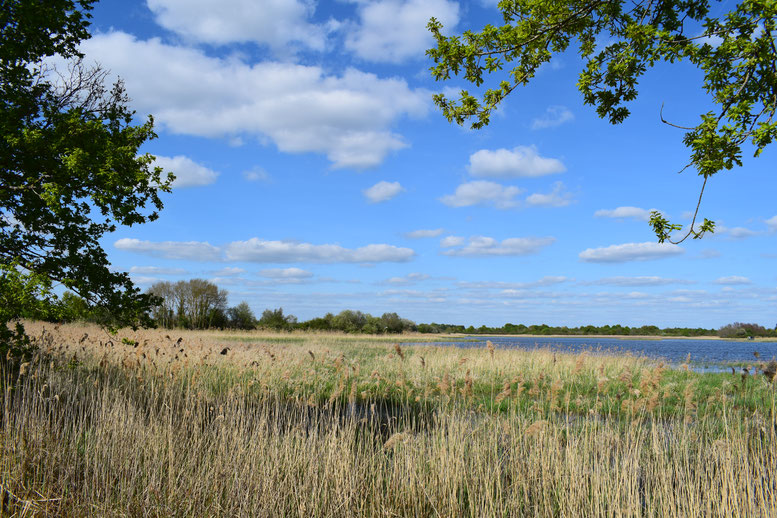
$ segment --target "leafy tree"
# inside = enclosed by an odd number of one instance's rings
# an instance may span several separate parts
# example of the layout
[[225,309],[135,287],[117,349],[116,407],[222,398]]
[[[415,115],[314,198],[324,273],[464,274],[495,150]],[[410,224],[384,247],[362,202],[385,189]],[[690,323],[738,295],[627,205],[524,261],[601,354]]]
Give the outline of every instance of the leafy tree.
[[256,326],[256,319],[254,314],[247,302],[244,301],[236,306],[228,309],[227,314],[229,321],[229,326],[238,329],[254,329]]
[[360,311],[348,310],[344,310],[334,317],[333,324],[334,329],[348,333],[360,333],[368,321],[368,315]]
[[[0,12],[0,284],[2,301],[13,299],[14,305],[7,306],[0,316],[0,334],[4,334],[8,323],[55,301],[50,287],[58,283],[82,297],[91,305],[107,308],[114,324],[131,325],[147,323],[146,312],[152,300],[134,286],[126,273],[112,271],[99,239],[120,225],[132,225],[156,219],[162,204],[158,192],[169,191],[172,176],[163,179],[161,169],[151,167],[153,156],[138,153],[141,145],[155,137],[152,118],[135,126],[122,83],[118,81],[109,91],[104,85],[106,71],[85,68],[79,60],[78,43],[88,38],[89,12],[95,0],[4,0]],[[53,69],[48,65],[54,59],[71,61],[68,72]],[[26,287],[22,298],[8,291],[20,283]],[[7,347],[7,335],[0,338],[0,348]]]
[[149,288],[148,294],[157,298],[157,303],[152,310],[152,316],[158,324],[167,327],[181,327],[197,329],[203,329],[211,327],[225,327],[228,322],[226,303],[228,294],[225,290],[221,290],[212,282],[202,279],[192,279],[187,281],[180,281],[173,283],[165,281],[157,282]]
[[274,310],[267,309],[263,311],[262,317],[259,319],[258,324],[261,327],[278,330],[291,330],[298,320],[294,315],[284,315],[282,307]]
[[66,322],[87,321],[91,318],[90,310],[85,300],[71,292],[65,292],[60,299],[59,303],[60,311],[60,320]]
[[772,0],[743,0],[722,17],[710,16],[710,0],[680,0],[628,2],[621,0],[502,0],[499,5],[505,24],[498,27],[487,25],[479,32],[465,31],[462,36],[442,36],[442,23],[432,18],[428,25],[436,41],[436,47],[426,51],[435,63],[431,70],[436,80],[447,80],[458,74],[479,88],[486,80],[486,75],[494,73],[501,75],[479,98],[462,89],[458,101],[439,93],[433,98],[448,120],[480,129],[489,123],[491,113],[508,94],[531,81],[540,67],[575,42],[585,65],[579,77],[578,87],[586,104],[595,106],[598,115],[614,124],[622,122],[630,114],[626,104],[637,97],[639,78],[656,63],[687,60],[703,72],[705,90],[716,108],[701,115],[698,124],[689,128],[666,122],[686,131],[683,140],[691,155],[684,169],[693,167],[704,180],[692,223],[682,238],[673,241],[669,235],[683,228],[655,211],[650,222],[660,242],[680,242],[690,236],[697,238],[714,229],[714,223],[706,219],[697,227],[696,220],[706,181],[718,172],[742,165],[742,148],[749,140],[758,156],[777,135],[777,95],[774,90],[777,80],[775,29],[777,22],[777,4]]
[[736,322],[724,326],[719,329],[718,334],[720,337],[729,338],[742,338],[750,336],[769,336],[770,334],[769,330],[758,324],[754,323],[745,323]]
[[[28,318],[49,319],[56,306],[56,298],[51,289],[51,281],[45,276],[30,272],[23,272],[17,264],[13,262],[8,265],[0,263],[0,350],[1,354],[0,361],[4,360],[8,355],[18,358],[29,356],[30,350],[29,346],[30,342],[24,331],[24,327],[17,319],[22,318]],[[12,321],[14,325],[8,326]]]

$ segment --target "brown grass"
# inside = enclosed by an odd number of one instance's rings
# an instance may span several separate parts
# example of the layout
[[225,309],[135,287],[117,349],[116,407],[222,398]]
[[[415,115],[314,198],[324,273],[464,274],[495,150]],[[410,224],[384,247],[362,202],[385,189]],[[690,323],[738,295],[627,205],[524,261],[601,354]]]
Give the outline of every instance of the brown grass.
[[[777,433],[775,432],[775,387],[761,376],[711,392],[692,373],[674,373],[639,358],[499,350],[495,362],[490,351],[426,346],[401,349],[406,360],[417,354],[423,361],[400,361],[401,355],[383,343],[314,334],[289,342],[288,335],[240,335],[164,331],[121,332],[117,338],[90,327],[30,326],[46,353],[23,370],[2,372],[2,417],[0,418],[0,514],[49,516],[777,516]],[[755,411],[734,396],[743,390],[764,390]],[[675,403],[681,410],[676,416],[661,409]]]

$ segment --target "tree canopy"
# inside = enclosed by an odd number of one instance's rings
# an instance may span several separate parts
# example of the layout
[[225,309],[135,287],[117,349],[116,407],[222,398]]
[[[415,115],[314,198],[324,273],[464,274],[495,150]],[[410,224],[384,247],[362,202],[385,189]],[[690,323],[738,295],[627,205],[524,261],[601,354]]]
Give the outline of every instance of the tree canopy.
[[167,327],[181,327],[199,329],[205,329],[213,326],[218,327],[225,319],[227,308],[227,292],[211,282],[203,279],[193,279],[186,281],[179,281],[175,283],[164,281],[154,283],[147,292],[157,298],[157,302],[152,311],[152,316],[157,324]]
[[[154,137],[152,117],[134,126],[134,114],[128,107],[128,98],[120,81],[108,88],[104,84],[108,73],[97,67],[88,69],[80,60],[78,44],[89,37],[89,12],[95,0],[3,0],[0,15],[0,302],[0,348],[23,335],[18,327],[15,338],[8,334],[6,323],[21,317],[36,316],[52,306],[54,285],[62,285],[85,299],[89,305],[107,308],[113,324],[129,325],[143,323],[152,298],[136,288],[126,273],[112,271],[99,239],[120,225],[132,225],[156,219],[163,204],[158,193],[170,190],[172,175],[163,178],[161,169],[152,167],[153,156],[138,152],[143,144]],[[66,71],[51,64],[55,61],[68,63]]]
[[[706,219],[699,225],[696,220],[707,179],[718,172],[742,165],[742,149],[749,141],[757,157],[777,135],[777,121],[773,119],[777,106],[777,48],[774,43],[777,5],[773,0],[743,0],[723,16],[710,16],[711,2],[707,0],[628,1],[619,0],[503,0],[498,3],[505,23],[499,26],[486,25],[480,32],[466,31],[460,36],[444,36],[442,23],[433,18],[428,25],[437,45],[426,52],[435,62],[431,70],[434,79],[447,80],[458,74],[478,88],[488,80],[490,86],[478,97],[463,89],[457,100],[440,93],[433,98],[448,120],[477,129],[488,124],[493,110],[518,87],[528,84],[540,67],[574,43],[585,64],[579,76],[578,87],[586,104],[594,106],[599,116],[617,125],[630,115],[628,103],[637,98],[639,78],[656,63],[687,60],[704,72],[704,89],[716,108],[701,115],[697,125],[682,127],[666,121],[669,125],[686,130],[683,141],[691,153],[684,169],[693,168],[704,178],[694,217],[687,232],[675,241],[671,235],[683,226],[669,222],[661,213],[653,212],[650,222],[660,242],[679,242],[690,236],[697,238],[714,229],[714,222]],[[501,75],[501,79],[492,79],[491,74]]]

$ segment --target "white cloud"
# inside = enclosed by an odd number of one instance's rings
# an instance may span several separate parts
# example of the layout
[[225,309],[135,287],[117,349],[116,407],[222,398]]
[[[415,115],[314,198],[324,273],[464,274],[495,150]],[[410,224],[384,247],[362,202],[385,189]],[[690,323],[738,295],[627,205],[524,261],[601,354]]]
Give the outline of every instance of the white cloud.
[[135,252],[155,257],[160,257],[168,259],[177,259],[199,261],[218,261],[220,258],[220,252],[218,248],[206,242],[199,242],[195,241],[181,242],[168,241],[160,242],[143,241],[131,238],[124,238],[117,240],[113,245],[120,250]]
[[132,106],[141,113],[153,113],[158,124],[173,133],[206,137],[233,138],[252,136],[273,142],[280,151],[290,153],[312,152],[325,154],[335,168],[367,168],[379,165],[389,153],[406,147],[405,139],[389,130],[401,117],[424,117],[430,104],[429,91],[411,89],[405,80],[397,78],[384,79],[348,67],[340,76],[329,75],[320,67],[266,61],[250,65],[235,57],[221,59],[207,55],[201,50],[164,44],[158,38],[142,41],[120,31],[95,36],[83,44],[81,49],[89,60],[95,60],[124,80],[133,99]]
[[582,284],[601,285],[624,286],[628,287],[641,286],[657,286],[675,284],[691,284],[692,281],[680,279],[665,278],[657,276],[640,276],[632,277],[617,276],[600,279]]
[[718,35],[714,34],[712,35],[704,36],[700,37],[697,41],[698,44],[708,44],[715,48],[724,42],[724,38]]
[[390,278],[385,281],[387,284],[398,285],[407,285],[416,283],[431,278],[428,274],[416,273],[411,273],[403,277],[394,277]]
[[771,232],[777,232],[777,215],[775,215],[765,221]]
[[231,277],[238,276],[246,272],[246,270],[242,268],[236,267],[226,267],[219,270],[212,272],[212,275],[219,277]]
[[129,269],[129,273],[133,274],[144,275],[179,275],[186,274],[187,270],[180,268],[170,268],[151,266],[134,266]]
[[482,236],[474,236],[469,238],[469,242],[466,246],[449,250],[442,252],[444,255],[464,257],[489,256],[518,256],[527,255],[539,252],[543,248],[555,242],[555,238],[551,237],[508,238],[500,242],[493,238]]
[[227,260],[267,263],[293,263],[297,262],[316,263],[367,263],[390,262],[405,262],[410,260],[416,255],[413,250],[385,244],[373,244],[355,249],[349,249],[336,245],[330,244],[318,245],[285,241],[267,241],[256,238],[252,238],[246,241],[238,241],[230,243],[225,250]]
[[293,268],[276,268],[264,269],[259,272],[261,276],[273,279],[300,279],[309,278],[313,276],[312,272],[298,268],[291,267]]
[[405,190],[400,184],[399,182],[391,182],[381,181],[371,187],[363,191],[363,193],[370,203],[378,203],[390,200]]
[[469,159],[468,171],[475,177],[512,178],[521,177],[537,177],[566,171],[564,164],[558,159],[541,157],[534,146],[519,146],[511,150],[502,148],[495,150],[480,150],[471,155]]
[[572,201],[572,197],[570,193],[564,191],[564,187],[562,182],[555,182],[552,191],[547,194],[542,194],[536,193],[527,197],[525,201],[530,206],[560,207],[569,205]]
[[134,275],[134,273],[131,277],[133,283],[137,285],[149,285],[153,283],[158,281],[159,279],[155,277]]
[[147,0],[148,7],[154,13],[157,23],[189,40],[219,45],[221,44],[251,42],[268,45],[278,50],[295,43],[316,50],[324,50],[326,33],[324,29],[307,21],[314,11],[314,2],[291,0],[221,0],[217,3],[210,0]]
[[440,236],[445,230],[441,228],[436,229],[423,230],[417,230],[406,233],[405,236],[406,238],[413,239],[432,238]]
[[245,180],[253,182],[262,181],[268,181],[270,178],[269,174],[262,168],[257,166],[251,169],[243,171],[242,175]]
[[715,284],[726,285],[742,285],[751,284],[752,282],[749,278],[742,276],[733,275],[731,276],[721,277],[715,280]]
[[649,221],[650,217],[650,212],[657,209],[643,209],[638,207],[628,206],[623,206],[613,209],[603,209],[597,210],[594,214],[595,217],[601,217],[623,219],[633,219],[643,221]]
[[569,277],[561,276],[545,276],[535,281],[525,282],[482,281],[475,282],[467,281],[458,282],[457,285],[462,288],[471,289],[498,289],[505,290],[510,289],[515,290],[532,288],[543,287],[564,283],[570,281]]
[[574,115],[567,107],[559,105],[554,105],[547,108],[545,113],[542,117],[533,119],[531,129],[542,129],[556,127],[570,121],[574,120]]
[[444,248],[448,248],[462,245],[467,240],[463,237],[457,236],[447,236],[440,240],[440,246]]
[[720,257],[721,255],[720,251],[719,251],[715,249],[705,249],[700,252],[699,257],[703,259],[712,259]]
[[215,182],[220,174],[197,163],[185,156],[178,155],[173,157],[157,156],[151,166],[163,168],[165,173],[172,172],[176,177],[172,185],[174,188],[178,188],[209,185]]
[[346,36],[345,44],[346,48],[365,60],[389,63],[399,63],[410,59],[423,57],[425,50],[433,45],[433,37],[426,27],[430,17],[435,17],[448,29],[455,27],[459,20],[459,6],[456,2],[445,0],[379,0],[371,2],[359,2],[359,26]]
[[744,239],[758,234],[758,232],[748,229],[744,227],[735,227],[733,228],[726,229],[729,236],[734,239]]
[[639,261],[650,260],[679,255],[684,253],[684,249],[677,245],[665,243],[646,242],[644,243],[629,243],[593,249],[591,248],[585,250],[579,254],[579,258],[585,262],[602,262],[607,263],[616,262]]
[[459,185],[454,194],[444,196],[440,198],[441,202],[451,207],[464,207],[476,205],[492,205],[499,209],[504,209],[515,207],[517,203],[514,198],[524,191],[516,186],[503,186],[497,183],[488,181],[474,181]]

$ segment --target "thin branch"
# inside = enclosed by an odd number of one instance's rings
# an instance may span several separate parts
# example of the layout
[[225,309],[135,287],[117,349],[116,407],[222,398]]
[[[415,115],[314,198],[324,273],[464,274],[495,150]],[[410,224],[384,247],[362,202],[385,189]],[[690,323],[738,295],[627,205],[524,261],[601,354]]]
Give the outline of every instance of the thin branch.
[[660,118],[661,122],[675,128],[687,130],[694,130],[697,128],[693,127],[686,127],[678,125],[671,123],[664,119],[663,115],[664,103],[662,103],[660,111]]
[[705,176],[697,204],[688,233],[680,239],[674,242],[671,238],[667,240],[673,244],[677,244],[681,243],[693,234],[694,236],[698,235],[694,230],[695,222],[698,214],[704,191],[708,179],[709,178]]

